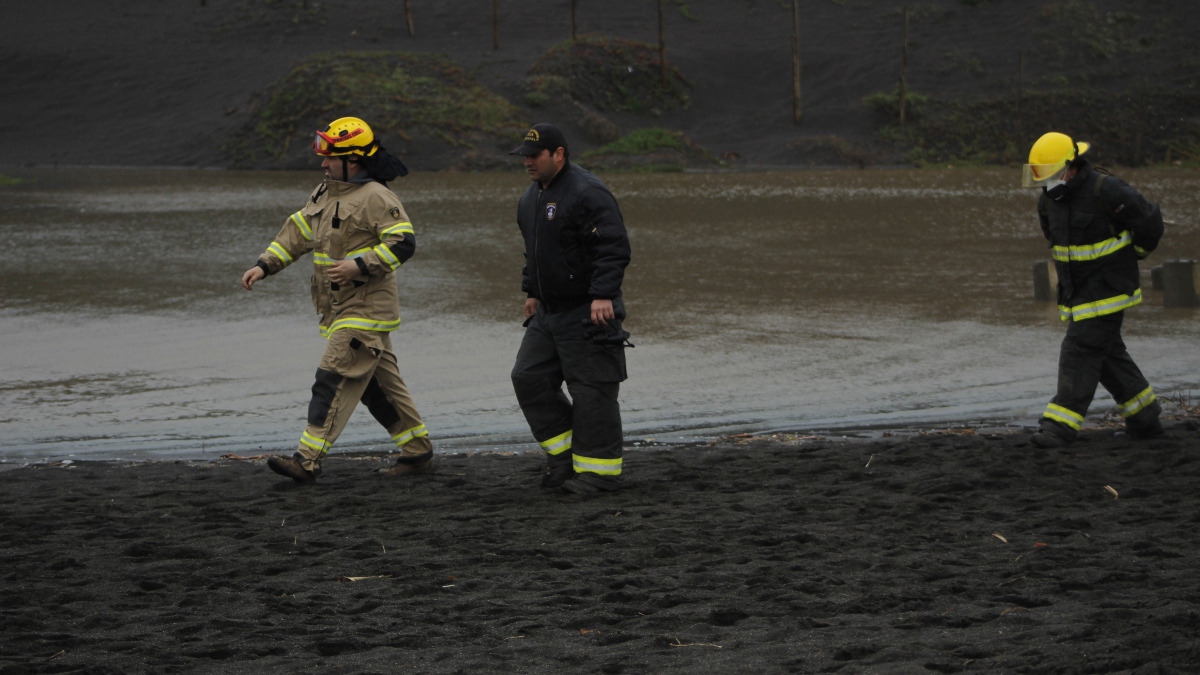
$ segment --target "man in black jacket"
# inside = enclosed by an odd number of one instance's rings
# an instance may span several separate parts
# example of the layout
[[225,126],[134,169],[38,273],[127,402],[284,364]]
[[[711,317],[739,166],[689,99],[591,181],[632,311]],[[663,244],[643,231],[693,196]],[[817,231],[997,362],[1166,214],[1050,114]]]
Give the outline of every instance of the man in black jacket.
[[[619,207],[609,189],[594,175],[570,163],[566,141],[560,130],[552,124],[538,124],[528,131],[522,144],[510,153],[522,156],[532,183],[519,201],[517,220],[526,245],[526,263],[522,273],[522,290],[527,294],[524,309],[526,331],[511,374],[517,398],[533,434],[547,455],[547,465],[541,487],[580,493],[616,490],[622,470],[622,432],[618,398],[619,383],[627,379],[624,347],[629,334],[621,329],[625,311],[620,289],[625,269],[630,260],[630,246]],[[565,380],[570,399],[561,391]]]
[[1141,303],[1138,261],[1153,251],[1163,233],[1162,211],[1118,178],[1098,172],[1082,156],[1090,146],[1053,131],[1042,136],[1033,146],[1023,179],[1023,186],[1044,188],[1038,206],[1041,227],[1052,248],[1058,277],[1058,302],[1061,319],[1069,324],[1060,351],[1057,393],[1047,407],[1031,442],[1042,448],[1062,447],[1076,438],[1099,382],[1111,393],[1126,422],[1126,431],[1132,438],[1153,438],[1164,433],[1159,418],[1162,409],[1148,383],[1126,350],[1120,332],[1125,309]]

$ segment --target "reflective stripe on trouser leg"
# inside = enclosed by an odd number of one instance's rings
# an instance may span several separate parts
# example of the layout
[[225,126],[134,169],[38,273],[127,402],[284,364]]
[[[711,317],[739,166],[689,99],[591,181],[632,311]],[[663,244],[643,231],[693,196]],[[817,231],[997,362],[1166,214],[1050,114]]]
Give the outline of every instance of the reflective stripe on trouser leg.
[[[1120,330],[1124,314],[1117,314],[1070,322],[1060,348],[1056,393],[1043,413],[1039,426],[1067,440],[1072,440],[1077,436],[1098,387],[1104,377],[1106,366],[1112,359],[1114,354],[1124,350],[1120,338]],[[1139,391],[1143,386],[1132,391]]]
[[573,442],[572,404],[562,390],[563,378],[559,354],[552,337],[543,325],[544,312],[540,310],[532,318],[521,343],[511,374],[515,394],[532,434],[549,457],[568,461]]
[[389,334],[382,334],[380,338],[381,354],[374,373],[373,386],[378,389],[376,396],[383,399],[383,404],[391,414],[376,414],[376,408],[371,408],[372,412],[405,456],[425,455],[433,449],[429,434],[420,416],[413,399],[400,373],[396,356],[393,350]]
[[558,435],[552,438],[539,442],[539,444],[548,456],[557,456],[566,453],[570,453],[572,446],[572,431],[569,430],[564,433]]
[[596,458],[586,457],[576,454],[573,457],[573,465],[575,473],[583,473],[587,472],[609,476],[616,476],[621,474],[622,466],[622,458]]
[[1083,416],[1066,408],[1050,402],[1047,406],[1043,414],[1043,418],[1049,419],[1067,426],[1076,431],[1080,429],[1084,420]]
[[[307,470],[318,468],[325,454],[340,435],[372,378],[377,360],[373,352],[364,344],[352,348],[353,332],[348,332],[328,342],[313,388],[313,399],[310,403],[308,424],[297,451],[304,458],[302,463]],[[346,360],[348,351],[354,356]]]
[[423,438],[428,436],[428,431],[423,423],[417,427],[405,430],[392,436],[392,441],[396,444],[398,448],[403,449],[406,444],[417,438]]
[[1140,412],[1156,400],[1156,397],[1151,388],[1148,387],[1136,396],[1128,401],[1119,404],[1119,409],[1122,416],[1126,418],[1132,417]]
[[360,398],[369,378],[342,379],[334,393],[324,422],[320,425],[309,424],[302,436],[298,452],[304,457],[303,466],[310,471],[319,466],[324,456],[336,441],[348,422]]

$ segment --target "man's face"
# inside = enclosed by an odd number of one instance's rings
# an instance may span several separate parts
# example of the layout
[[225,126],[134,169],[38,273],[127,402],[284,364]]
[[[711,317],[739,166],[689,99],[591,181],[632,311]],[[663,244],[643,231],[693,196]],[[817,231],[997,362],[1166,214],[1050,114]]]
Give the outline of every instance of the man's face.
[[538,155],[525,156],[524,165],[532,181],[539,182],[544,185],[552,179],[562,167],[564,163],[564,152],[562,148],[558,148],[552,153],[548,150],[542,150]]
[[[357,163],[348,161],[345,157],[334,157],[330,156],[323,159],[321,166],[323,169],[325,177],[339,181],[343,180],[344,175],[347,179],[353,177],[358,171],[360,167]],[[343,175],[343,168],[347,170]]]

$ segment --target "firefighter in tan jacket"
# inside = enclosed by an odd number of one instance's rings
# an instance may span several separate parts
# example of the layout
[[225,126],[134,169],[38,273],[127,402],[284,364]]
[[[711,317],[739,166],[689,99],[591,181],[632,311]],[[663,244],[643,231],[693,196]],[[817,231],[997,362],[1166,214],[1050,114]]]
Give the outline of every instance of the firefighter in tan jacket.
[[272,471],[300,482],[313,482],[320,473],[321,461],[341,433],[360,399],[401,450],[396,465],[380,473],[391,476],[419,473],[432,468],[432,444],[400,373],[389,334],[400,325],[396,271],[415,251],[414,230],[400,202],[385,183],[408,172],[402,163],[379,146],[370,127],[360,119],[347,117],[333,121],[314,141],[314,151],[325,158],[322,164],[326,177],[301,210],[291,215],[254,266],[245,272],[240,283],[248,291],[260,279],[277,273],[310,252],[313,258],[312,297],[322,336],[329,340],[315,376],[306,428],[293,457],[272,457],[267,462]]

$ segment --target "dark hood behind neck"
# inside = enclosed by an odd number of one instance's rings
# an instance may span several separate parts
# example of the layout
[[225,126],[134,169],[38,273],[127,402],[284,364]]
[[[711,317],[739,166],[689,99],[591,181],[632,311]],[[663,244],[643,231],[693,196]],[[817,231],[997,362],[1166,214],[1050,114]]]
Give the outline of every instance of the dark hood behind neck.
[[1066,184],[1067,191],[1072,192],[1089,183],[1094,171],[1089,163],[1086,159],[1080,158],[1074,161],[1078,170],[1075,176],[1070,179]]
[[364,180],[360,181],[357,176],[352,182],[368,182],[373,179],[385,185],[396,178],[406,176],[409,171],[400,159],[389,153],[380,145],[378,151],[370,156],[362,158],[362,163],[365,170]]

